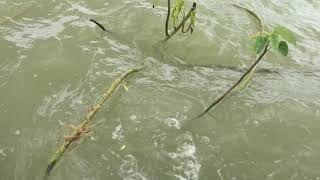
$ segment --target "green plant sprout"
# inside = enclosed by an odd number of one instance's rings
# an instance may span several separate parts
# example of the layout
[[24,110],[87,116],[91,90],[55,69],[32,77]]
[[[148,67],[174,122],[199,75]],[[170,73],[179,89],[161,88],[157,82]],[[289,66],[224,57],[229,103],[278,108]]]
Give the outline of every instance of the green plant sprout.
[[254,48],[254,52],[257,54],[261,53],[264,47],[270,44],[271,44],[272,49],[277,50],[281,55],[286,56],[287,56],[289,51],[288,44],[289,43],[293,44],[294,46],[296,43],[296,39],[294,35],[291,31],[286,28],[282,26],[276,26],[273,31],[268,33],[267,32],[263,32],[263,33],[257,36],[253,37],[255,39]]
[[[199,115],[195,118],[199,118],[201,117],[207,113],[214,107],[224,99],[236,88],[240,86],[242,82],[247,83],[249,80],[253,75],[257,65],[263,58],[266,54],[268,52],[272,49],[278,52],[283,56],[287,56],[289,52],[288,42],[289,43],[294,45],[296,44],[296,40],[295,36],[291,31],[286,28],[282,26],[277,26],[270,32],[260,31],[258,35],[253,36],[254,42],[253,49],[254,53],[258,56],[255,61],[249,68],[232,87],[231,87],[221,96],[216,100]],[[259,19],[257,15],[257,19]]]
[[[166,36],[165,41],[169,40],[172,36],[174,36],[181,28],[182,33],[187,33],[190,31],[192,35],[195,27],[196,13],[196,2],[192,2],[194,3],[186,15],[186,11],[184,6],[185,2],[184,0],[176,0],[176,2],[174,7],[171,11],[171,1],[169,0],[167,2],[167,14],[165,26],[165,32]],[[169,30],[169,28],[170,18],[171,18],[173,25],[173,30]],[[188,25],[185,30],[185,25],[188,20],[190,20],[190,21],[189,25]],[[153,5],[154,8],[158,0],[156,0]],[[180,15],[182,18],[180,22],[178,23]]]

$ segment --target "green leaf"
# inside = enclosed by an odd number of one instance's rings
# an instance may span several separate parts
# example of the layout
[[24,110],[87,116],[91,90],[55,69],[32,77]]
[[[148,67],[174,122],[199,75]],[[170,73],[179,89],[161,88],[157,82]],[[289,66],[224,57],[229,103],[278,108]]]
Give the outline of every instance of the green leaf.
[[288,29],[282,26],[279,26],[275,28],[274,31],[276,33],[280,35],[283,39],[292,44],[296,44],[296,38],[293,32],[292,32]]
[[287,56],[288,54],[288,44],[284,41],[282,41],[279,43],[278,50],[280,53],[281,54],[284,56]]
[[176,0],[176,6],[181,8],[184,4],[184,0]]
[[179,15],[182,11],[184,4],[184,0],[176,0],[176,4],[172,12],[173,26],[176,27],[176,22],[178,19]]
[[269,37],[269,38],[272,48],[277,49],[278,49],[279,44],[280,40],[279,39],[279,35],[275,32],[273,32]]
[[269,42],[268,36],[258,36],[257,38],[256,36],[256,41],[254,45],[254,50],[256,54],[260,54],[263,50],[265,47]]

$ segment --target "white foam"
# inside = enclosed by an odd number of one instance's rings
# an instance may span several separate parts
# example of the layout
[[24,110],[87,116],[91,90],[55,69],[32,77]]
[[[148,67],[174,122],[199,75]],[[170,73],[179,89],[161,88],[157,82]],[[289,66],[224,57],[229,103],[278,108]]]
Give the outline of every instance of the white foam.
[[171,156],[172,160],[176,161],[176,165],[173,168],[175,172],[175,177],[176,177],[182,180],[198,180],[199,178],[199,174],[201,166],[196,157],[196,148],[193,141],[192,136],[188,133],[184,134],[184,135],[182,144],[177,148],[177,152],[168,153],[170,158]]
[[179,128],[181,128],[180,125],[179,121],[175,118],[168,118],[164,120],[164,124],[171,128],[181,129]]
[[117,140],[121,140],[123,137],[122,133],[123,135],[123,129],[121,124],[119,124],[119,125],[115,127],[115,129],[112,133],[112,139]]
[[5,152],[5,149],[0,149],[0,156],[6,157],[7,156]]

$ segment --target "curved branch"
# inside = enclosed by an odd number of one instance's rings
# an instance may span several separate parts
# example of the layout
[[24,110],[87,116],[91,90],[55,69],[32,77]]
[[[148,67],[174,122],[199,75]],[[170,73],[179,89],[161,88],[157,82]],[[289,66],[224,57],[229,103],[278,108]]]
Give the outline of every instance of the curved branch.
[[258,15],[254,12],[244,7],[238,6],[240,5],[233,4],[231,5],[239,9],[243,10],[247,12],[251,15],[256,19],[257,19],[257,20],[259,24],[259,32],[262,33],[263,27],[262,22]]
[[256,66],[261,60],[264,56],[270,49],[268,49],[269,44],[267,44],[263,51],[259,56],[252,66],[247,70],[235,84],[231,87],[221,96],[215,101],[199,115],[195,118],[199,118],[206,114],[208,112],[215,106],[220,102],[236,88],[245,78]]
[[186,33],[190,31],[192,27],[191,23],[190,23],[187,28],[188,29],[184,30],[184,24],[183,27],[181,29],[183,33]]

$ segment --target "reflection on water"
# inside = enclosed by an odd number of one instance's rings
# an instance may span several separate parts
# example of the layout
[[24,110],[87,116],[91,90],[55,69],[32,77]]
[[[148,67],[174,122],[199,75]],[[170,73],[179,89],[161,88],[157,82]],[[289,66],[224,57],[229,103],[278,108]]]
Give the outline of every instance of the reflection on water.
[[[158,43],[164,38],[165,1],[160,1],[156,8],[152,8],[153,0],[68,1],[39,2],[35,1],[0,0],[0,179],[42,179],[47,160],[67,131],[61,125],[67,123],[77,124],[90,106],[97,100],[102,92],[118,77],[128,69],[145,62],[147,68],[131,77],[126,83],[126,89],[122,85],[96,117],[92,133],[70,149],[53,173],[51,179],[63,179],[188,180],[237,180],[256,179],[283,180],[320,179],[318,167],[320,155],[319,127],[320,111],[320,50],[320,2],[315,0],[278,1],[274,0],[248,1],[220,1],[199,0],[195,34],[178,35],[165,44]],[[296,34],[298,41],[297,46],[290,46],[290,57],[281,57],[274,53],[267,55],[255,76],[247,88],[230,96],[203,118],[195,121],[190,120],[235,82],[253,58],[249,36],[256,32],[257,25],[251,17],[229,4],[235,3],[253,10],[260,16],[267,30],[276,25],[286,26]],[[95,18],[113,33],[104,33],[88,19]],[[187,6],[191,6],[192,1],[187,1]]]

